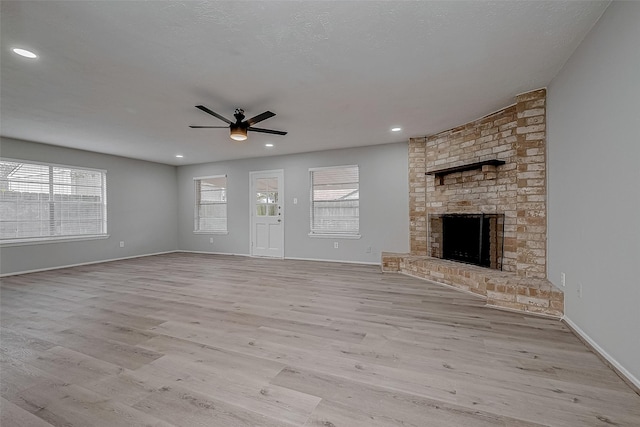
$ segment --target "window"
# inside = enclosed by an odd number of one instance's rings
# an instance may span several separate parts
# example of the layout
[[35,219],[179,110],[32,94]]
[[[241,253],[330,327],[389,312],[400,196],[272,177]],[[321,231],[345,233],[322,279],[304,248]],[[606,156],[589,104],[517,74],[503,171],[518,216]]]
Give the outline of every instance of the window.
[[278,198],[279,194],[278,189],[278,177],[274,178],[256,178],[255,181],[256,201],[255,199],[256,216],[260,217],[269,216],[279,216]]
[[217,233],[227,233],[227,179],[226,175],[215,176],[194,178],[195,186],[195,201],[194,232]]
[[359,170],[357,165],[353,166],[346,166],[310,169],[311,191],[311,235],[331,235],[358,236],[359,228]]
[[106,205],[106,171],[40,163],[28,163],[20,160],[0,159],[0,243],[12,243],[93,236],[106,236],[107,228]]

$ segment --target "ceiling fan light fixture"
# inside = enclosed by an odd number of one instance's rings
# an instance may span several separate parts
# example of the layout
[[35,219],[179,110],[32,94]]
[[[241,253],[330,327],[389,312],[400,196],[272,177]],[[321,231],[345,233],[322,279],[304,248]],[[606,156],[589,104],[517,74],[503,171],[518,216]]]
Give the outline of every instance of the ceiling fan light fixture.
[[[202,105],[198,105],[195,107],[206,113],[213,116],[222,121],[229,124],[230,138],[236,141],[245,141],[247,138],[247,133],[250,129],[253,132],[263,133],[279,135],[286,135],[287,131],[281,131],[254,127],[255,124],[275,116],[275,113],[268,111],[246,120],[245,121],[244,110],[240,109],[236,109],[234,116],[236,120],[235,123],[228,119]],[[205,126],[191,125],[190,128],[227,128],[227,126]]]
[[243,141],[247,139],[247,130],[241,126],[231,126],[230,135],[231,139],[235,140],[236,141]]

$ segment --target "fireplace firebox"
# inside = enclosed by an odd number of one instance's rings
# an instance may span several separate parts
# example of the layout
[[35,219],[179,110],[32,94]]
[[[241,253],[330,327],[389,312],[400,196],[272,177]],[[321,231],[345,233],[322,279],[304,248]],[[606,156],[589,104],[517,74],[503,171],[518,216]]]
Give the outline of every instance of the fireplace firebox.
[[504,214],[480,214],[435,214],[429,215],[429,243],[431,256],[495,269],[502,270],[504,223]]

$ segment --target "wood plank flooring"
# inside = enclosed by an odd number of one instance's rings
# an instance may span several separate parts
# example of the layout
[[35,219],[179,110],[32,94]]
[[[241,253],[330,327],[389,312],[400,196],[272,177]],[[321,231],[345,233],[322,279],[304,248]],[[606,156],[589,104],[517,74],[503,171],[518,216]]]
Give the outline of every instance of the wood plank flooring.
[[177,253],[2,278],[1,293],[0,373],[2,427],[25,426],[316,426],[321,427],[404,426],[640,426],[640,398],[558,321],[489,309],[478,298],[432,283],[400,275],[380,273],[376,266]]

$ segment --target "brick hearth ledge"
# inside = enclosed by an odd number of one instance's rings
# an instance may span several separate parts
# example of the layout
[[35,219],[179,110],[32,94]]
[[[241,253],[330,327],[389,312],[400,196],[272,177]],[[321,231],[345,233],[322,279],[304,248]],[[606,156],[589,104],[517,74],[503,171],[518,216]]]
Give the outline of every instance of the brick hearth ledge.
[[383,272],[398,272],[411,276],[449,285],[456,288],[476,294],[484,298],[489,306],[558,317],[563,316],[564,300],[563,293],[546,279],[531,278],[521,277],[513,273],[490,269],[457,262],[424,256],[383,252],[381,265]]

